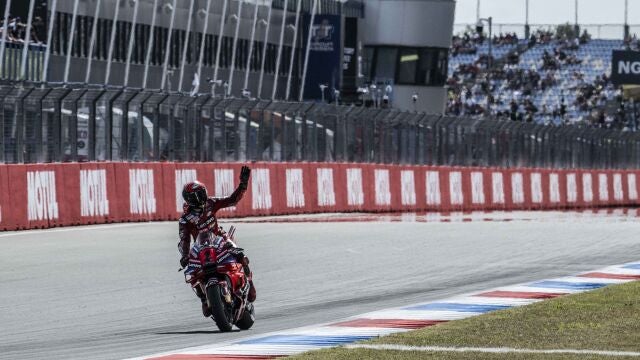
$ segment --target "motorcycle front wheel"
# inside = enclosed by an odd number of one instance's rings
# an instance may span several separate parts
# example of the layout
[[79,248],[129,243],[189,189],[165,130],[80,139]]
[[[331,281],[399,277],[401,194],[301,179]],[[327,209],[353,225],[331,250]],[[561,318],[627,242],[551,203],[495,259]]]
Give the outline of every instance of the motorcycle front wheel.
[[242,330],[247,330],[253,326],[255,319],[255,312],[254,307],[252,303],[249,303],[245,309],[240,319],[236,324],[237,327]]
[[232,324],[233,312],[230,306],[226,304],[223,299],[221,290],[219,285],[211,285],[206,290],[207,300],[215,322],[221,332],[227,332],[232,330],[233,322]]

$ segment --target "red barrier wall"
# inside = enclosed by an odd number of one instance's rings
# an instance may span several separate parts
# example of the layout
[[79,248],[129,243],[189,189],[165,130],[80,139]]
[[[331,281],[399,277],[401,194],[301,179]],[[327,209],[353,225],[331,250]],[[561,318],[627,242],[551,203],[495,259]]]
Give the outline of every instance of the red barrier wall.
[[[327,212],[448,211],[560,209],[592,207],[631,206],[639,204],[638,171],[598,170],[507,169],[354,164],[298,163],[252,163],[253,172],[248,192],[236,208],[221,211],[220,217],[293,214]],[[180,191],[184,183],[196,179],[205,182],[212,196],[226,196],[235,189],[241,164],[231,163],[83,163],[71,164],[0,165],[0,230],[13,230],[100,223],[178,219],[182,206]]]

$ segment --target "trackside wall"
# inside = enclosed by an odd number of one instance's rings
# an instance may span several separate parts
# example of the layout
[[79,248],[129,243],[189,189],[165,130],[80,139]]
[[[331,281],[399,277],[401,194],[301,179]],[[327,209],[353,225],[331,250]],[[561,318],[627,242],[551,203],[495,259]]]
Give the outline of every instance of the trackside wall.
[[[638,206],[638,178],[640,170],[564,170],[475,168],[335,163],[252,163],[253,172],[248,192],[237,207],[219,212],[221,217],[232,217],[330,212],[446,211],[561,209],[595,207]],[[0,230],[14,230],[103,223],[178,219],[182,206],[180,193],[183,183],[196,178],[205,183],[211,195],[226,196],[235,189],[241,164],[231,163],[102,163],[43,164],[39,165],[0,165]]]

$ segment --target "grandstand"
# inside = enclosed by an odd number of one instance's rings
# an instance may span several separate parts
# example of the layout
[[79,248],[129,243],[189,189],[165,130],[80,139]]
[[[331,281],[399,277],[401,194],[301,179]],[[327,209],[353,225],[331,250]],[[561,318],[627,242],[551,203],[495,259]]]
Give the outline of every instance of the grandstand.
[[460,38],[467,43],[464,54],[458,54],[453,47],[449,62],[449,96],[447,111],[449,115],[489,115],[543,124],[575,124],[629,130],[636,130],[635,118],[629,118],[621,108],[620,91],[613,86],[609,80],[611,73],[611,54],[613,50],[626,48],[624,40],[592,39],[585,31],[579,39],[572,39],[545,31],[539,31],[529,39],[522,39],[506,44],[501,43],[502,37],[494,38],[493,51],[494,65],[491,70],[486,67],[489,48],[487,39],[475,37],[467,33],[454,38],[454,47]]

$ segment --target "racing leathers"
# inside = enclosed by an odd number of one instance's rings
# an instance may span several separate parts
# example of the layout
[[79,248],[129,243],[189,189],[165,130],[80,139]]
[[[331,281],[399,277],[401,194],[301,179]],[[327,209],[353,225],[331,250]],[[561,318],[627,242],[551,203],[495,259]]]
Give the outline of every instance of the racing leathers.
[[[218,255],[225,258],[227,254],[236,258],[237,261],[242,264],[247,275],[252,275],[248,265],[250,260],[242,253],[242,249],[237,248],[218,224],[216,214],[218,210],[236,205],[242,198],[247,189],[248,175],[246,179],[241,179],[241,182],[237,189],[228,197],[222,198],[208,197],[202,207],[194,207],[185,203],[183,213],[179,220],[179,242],[178,246],[181,256],[180,263],[182,267],[186,267],[189,261],[189,255],[192,236],[194,240],[194,245],[203,245],[204,242],[214,240],[218,244],[222,244],[221,249],[225,249]],[[203,312],[204,316],[209,317],[210,313],[208,308],[205,303],[206,301],[204,294],[197,288],[196,293],[203,303]],[[248,300],[251,302],[255,301],[256,293],[253,281],[250,281],[250,286]]]

